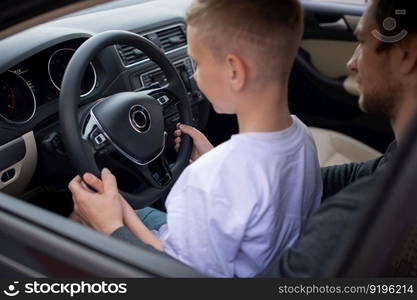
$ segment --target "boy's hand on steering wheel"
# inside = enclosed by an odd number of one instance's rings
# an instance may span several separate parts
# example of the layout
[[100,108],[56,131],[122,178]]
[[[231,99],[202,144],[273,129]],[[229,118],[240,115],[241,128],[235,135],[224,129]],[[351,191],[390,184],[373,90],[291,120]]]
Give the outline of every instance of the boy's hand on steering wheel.
[[183,133],[188,135],[192,138],[193,142],[193,147],[190,162],[191,163],[199,158],[199,157],[213,149],[214,147],[207,138],[204,134],[195,128],[190,126],[178,123],[177,125],[177,129],[174,133],[175,139],[175,149],[178,153],[181,143],[181,136]]

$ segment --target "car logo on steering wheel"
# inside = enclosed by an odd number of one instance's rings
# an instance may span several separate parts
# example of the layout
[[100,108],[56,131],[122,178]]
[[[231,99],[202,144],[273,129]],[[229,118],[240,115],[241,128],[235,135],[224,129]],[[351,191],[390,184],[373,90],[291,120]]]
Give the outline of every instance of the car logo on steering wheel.
[[144,107],[140,105],[135,105],[133,106],[132,106],[129,112],[129,120],[134,130],[140,133],[146,133],[151,127],[151,120],[150,115],[147,109]]

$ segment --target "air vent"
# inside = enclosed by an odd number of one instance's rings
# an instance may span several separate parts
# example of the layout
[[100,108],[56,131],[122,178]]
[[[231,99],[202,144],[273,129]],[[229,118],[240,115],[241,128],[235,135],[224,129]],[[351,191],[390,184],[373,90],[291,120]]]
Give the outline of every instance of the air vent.
[[146,58],[146,55],[141,51],[132,46],[124,45],[118,45],[117,48],[119,52],[121,58],[125,66],[127,66],[133,64],[142,60]]
[[159,39],[160,44],[165,52],[167,52],[186,45],[188,43],[187,42],[183,27],[179,26],[174,27],[163,30],[157,32]]
[[[184,27],[180,25],[175,26],[171,27],[161,30],[147,33],[144,37],[152,41],[165,52],[168,52],[183,46],[187,44],[186,36],[184,31]],[[141,51],[131,46],[125,45],[117,45],[117,48],[124,65],[127,66],[131,65],[146,59],[146,55]]]

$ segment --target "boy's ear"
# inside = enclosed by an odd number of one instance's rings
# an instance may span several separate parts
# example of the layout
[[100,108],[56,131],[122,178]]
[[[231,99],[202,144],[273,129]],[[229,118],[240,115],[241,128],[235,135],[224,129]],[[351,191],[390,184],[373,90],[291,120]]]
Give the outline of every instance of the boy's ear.
[[405,75],[415,71],[417,67],[417,35],[413,34],[414,35],[411,35],[400,43],[400,47],[402,51],[400,66],[400,72]]
[[245,86],[247,78],[247,69],[245,64],[243,60],[238,56],[234,54],[228,54],[226,58],[227,69],[229,81],[231,85],[231,88],[235,91],[240,91]]

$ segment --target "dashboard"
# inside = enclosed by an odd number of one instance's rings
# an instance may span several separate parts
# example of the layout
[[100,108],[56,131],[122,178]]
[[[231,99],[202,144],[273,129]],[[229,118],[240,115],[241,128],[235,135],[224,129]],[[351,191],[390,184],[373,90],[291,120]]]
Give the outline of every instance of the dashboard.
[[[0,115],[6,123],[13,125],[21,125],[30,122],[39,108],[46,104],[57,100],[59,96],[60,88],[64,73],[67,66],[76,49],[86,40],[84,39],[76,39],[68,42],[61,43],[37,54],[22,62],[0,75],[0,97],[2,101],[0,105]],[[102,71],[91,62],[84,76],[80,93],[82,98],[84,98],[92,93],[98,85],[97,72]]]
[[[67,180],[73,173],[60,138],[58,107],[61,84],[66,67],[75,51],[91,36],[107,30],[127,30],[141,35],[155,43],[168,57],[173,63],[184,82],[192,105],[195,124],[198,128],[204,126],[208,115],[207,101],[199,91],[193,78],[194,69],[192,61],[187,57],[187,43],[184,16],[190,0],[154,0],[128,5],[124,3],[119,7],[113,4],[111,8],[91,9],[45,23],[2,40],[0,44],[0,100],[0,191],[15,195],[21,195],[28,187],[46,184],[58,190],[66,187]],[[76,74],[83,77],[80,92],[80,106],[94,102],[102,98],[119,92],[143,90],[164,85],[166,79],[157,66],[140,51],[128,45],[113,45],[104,49],[91,61],[84,74]],[[178,122],[178,118],[173,114],[170,127]]]

